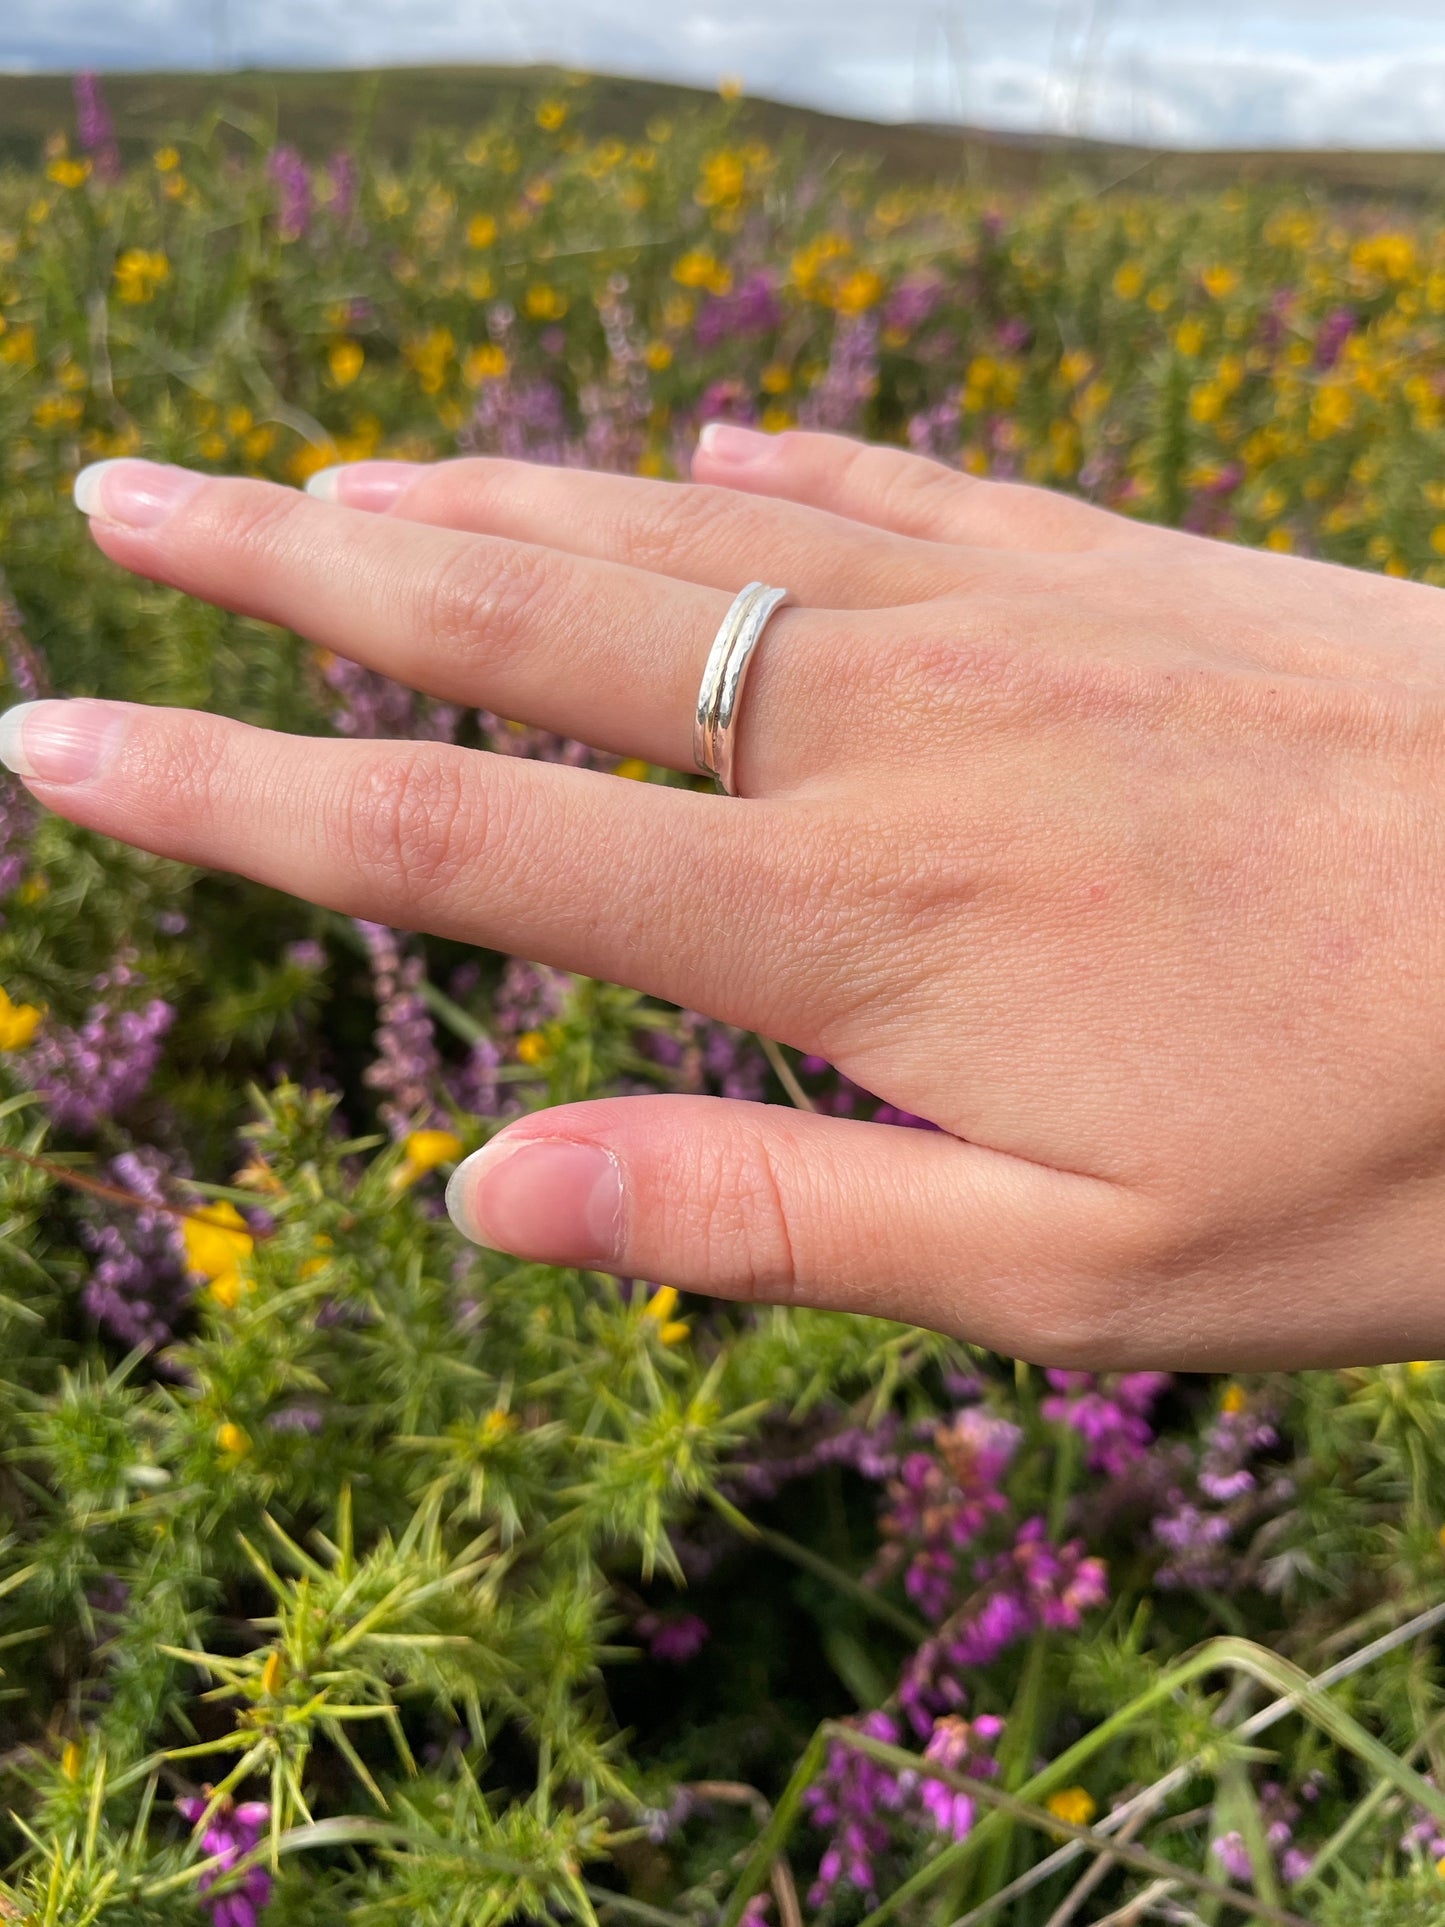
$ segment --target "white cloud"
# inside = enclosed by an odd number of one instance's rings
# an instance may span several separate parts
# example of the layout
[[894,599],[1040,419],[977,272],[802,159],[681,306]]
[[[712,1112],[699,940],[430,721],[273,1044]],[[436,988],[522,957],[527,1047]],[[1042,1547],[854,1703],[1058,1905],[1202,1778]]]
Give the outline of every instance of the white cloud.
[[[1436,146],[1445,123],[1445,30],[1439,0],[1389,0],[1369,10],[1350,0],[1273,0],[1266,10],[1247,0],[927,0],[719,0],[683,7],[666,0],[453,0],[230,0],[225,49],[233,61],[256,66],[560,58],[575,65],[712,84],[723,71],[741,72],[754,92],[878,118],[964,119],[1008,129],[1089,132],[1148,142],[1191,144]],[[187,0],[0,0],[0,68],[207,66],[216,58],[215,8]]]

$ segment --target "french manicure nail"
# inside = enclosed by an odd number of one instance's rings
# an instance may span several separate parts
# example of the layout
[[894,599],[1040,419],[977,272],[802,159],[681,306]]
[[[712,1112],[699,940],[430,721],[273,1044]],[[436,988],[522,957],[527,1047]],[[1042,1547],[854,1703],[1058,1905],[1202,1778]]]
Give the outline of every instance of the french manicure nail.
[[333,466],[318,471],[306,482],[306,492],[315,498],[367,511],[378,512],[390,508],[415,478],[419,464],[376,461]]
[[622,1172],[614,1155],[602,1147],[554,1137],[510,1138],[503,1134],[458,1164],[447,1187],[446,1204],[455,1225],[473,1242],[525,1258],[558,1265],[610,1267],[620,1255],[623,1209]]
[[74,504],[88,516],[136,528],[156,527],[196,492],[205,478],[184,468],[130,458],[113,458],[86,466],[76,477],[73,487]]
[[733,423],[714,421],[704,425],[699,437],[699,448],[712,460],[732,466],[751,465],[765,459],[777,444],[774,436]]
[[123,706],[89,699],[48,699],[21,703],[0,714],[0,764],[21,778],[59,784],[72,784],[87,781],[102,773],[119,743],[126,715]]

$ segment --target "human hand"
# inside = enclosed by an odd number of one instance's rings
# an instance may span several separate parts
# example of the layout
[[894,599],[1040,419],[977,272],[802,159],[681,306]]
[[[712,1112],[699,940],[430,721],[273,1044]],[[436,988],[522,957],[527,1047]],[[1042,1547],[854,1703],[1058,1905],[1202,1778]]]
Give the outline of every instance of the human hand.
[[452,936],[641,989],[828,1057],[860,1085],[942,1127],[934,1133],[710,1098],[660,1094],[561,1106],[510,1124],[453,1179],[454,1208],[471,1235],[530,1258],[613,1270],[716,1295],[843,1307],[928,1324],[1043,1363],[1221,1369],[1436,1356],[1445,1346],[1445,815],[1441,815],[1445,600],[1436,590],[1148,528],[1042,491],[975,481],[911,456],[807,433],[768,438],[727,427],[707,439],[688,486],[489,460],[331,471],[328,500],[128,461],[89,472],[79,491],[101,548],[127,568],[288,628],[422,689],[674,768],[691,769],[691,720],[703,663],[735,587],[754,575],[793,591],[760,645],[739,712],[737,799],[428,743],[293,739],[206,714],[86,700],[26,706],[0,722],[0,753],[54,811],[148,850],[244,874],[355,915]]

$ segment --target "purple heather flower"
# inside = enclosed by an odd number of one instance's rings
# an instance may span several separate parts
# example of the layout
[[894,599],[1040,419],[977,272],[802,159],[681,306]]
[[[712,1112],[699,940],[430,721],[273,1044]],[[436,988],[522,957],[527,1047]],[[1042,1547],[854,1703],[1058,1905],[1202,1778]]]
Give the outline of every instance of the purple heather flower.
[[1086,1555],[1079,1540],[1058,1545],[1047,1538],[1042,1519],[1031,1519],[1018,1528],[1012,1549],[976,1562],[972,1573],[979,1590],[964,1612],[949,1620],[937,1635],[924,1642],[906,1664],[899,1684],[899,1701],[918,1736],[927,1736],[939,1715],[957,1711],[965,1698],[960,1674],[991,1665],[1007,1649],[1043,1629],[1077,1629],[1085,1611],[1104,1602],[1107,1592],[1104,1562]]
[[[80,1028],[46,1024],[22,1063],[25,1077],[46,1102],[56,1127],[83,1135],[94,1130],[102,1118],[119,1118],[146,1092],[159,1061],[163,1042],[176,1013],[166,1000],[153,998],[138,1009],[119,1007],[105,995],[90,1008]],[[93,981],[95,990],[131,998],[143,981],[124,956]]]
[[[924,1751],[924,1758],[961,1775],[973,1778],[991,1778],[997,1771],[997,1762],[984,1750],[992,1745],[1004,1728],[1002,1719],[985,1714],[971,1721],[956,1715],[945,1715],[936,1722]],[[940,1832],[956,1840],[966,1837],[974,1825],[975,1805],[973,1797],[936,1780],[920,1778],[919,1799]]]
[[327,956],[323,945],[317,939],[300,939],[287,945],[283,953],[284,962],[289,967],[317,975],[326,968]]
[[647,1643],[650,1657],[662,1663],[676,1665],[688,1663],[700,1652],[710,1637],[710,1630],[705,1620],[695,1614],[661,1615],[647,1612],[636,1621],[636,1631]]
[[[845,1882],[866,1898],[877,1896],[875,1862],[890,1846],[891,1829],[883,1814],[899,1812],[907,1798],[897,1774],[836,1741],[830,1748],[819,1780],[804,1794],[804,1804],[814,1825],[831,1832],[832,1838],[821,1859],[818,1876],[809,1896],[811,1906],[823,1907],[839,1884]],[[850,1723],[867,1736],[896,1746],[901,1736],[896,1722],[886,1713],[876,1711]]]
[[317,1435],[324,1427],[324,1417],[320,1409],[313,1406],[297,1405],[280,1409],[272,1413],[267,1420],[268,1428],[276,1433]]
[[1315,366],[1322,371],[1334,368],[1347,341],[1357,325],[1357,317],[1353,310],[1342,306],[1334,309],[1322,320],[1316,333],[1315,352]]
[[1243,1883],[1252,1880],[1252,1866],[1249,1852],[1241,1834],[1237,1831],[1232,1831],[1213,1840],[1211,1844],[1214,1852],[1227,1876],[1234,1881]]
[[1155,1436],[1147,1414],[1172,1381],[1167,1373],[1139,1372],[1103,1378],[1086,1372],[1049,1369],[1045,1375],[1055,1394],[1042,1402],[1042,1415],[1051,1421],[1068,1424],[1088,1445],[1088,1469],[1116,1479],[1141,1458]]
[[26,635],[19,609],[8,591],[4,576],[0,573],[0,658],[13,693],[9,700],[30,700],[47,693],[47,680],[41,659]]
[[380,1021],[374,1035],[377,1057],[363,1073],[363,1082],[385,1094],[378,1113],[396,1139],[437,1116],[435,1098],[441,1067],[434,1026],[418,987],[424,973],[423,960],[416,954],[403,958],[395,931],[357,918],[356,923],[367,945]]
[[[562,391],[556,383],[544,378],[525,380],[511,376],[482,384],[471,426],[459,440],[465,451],[567,465],[572,451],[568,440],[566,409]],[[509,309],[504,317],[494,307],[492,336],[506,346],[513,332]]]
[[879,327],[876,315],[864,314],[837,320],[829,362],[822,379],[800,407],[799,416],[801,426],[836,431],[862,428],[866,411],[878,388]]
[[113,181],[119,177],[121,167],[113,120],[103,94],[98,73],[83,71],[74,75],[73,88],[77,119],[77,135],[80,148],[91,158],[95,175],[102,180]]
[[305,161],[296,148],[283,144],[272,152],[266,170],[277,190],[277,232],[283,241],[294,241],[304,237],[310,225],[312,197],[310,177]]
[[884,304],[882,317],[885,328],[906,330],[909,334],[929,320],[945,296],[945,284],[940,278],[923,275],[910,275],[901,280],[890,292]]
[[704,391],[699,404],[699,418],[704,423],[716,420],[725,420],[749,424],[756,420],[756,409],[751,386],[736,378],[728,378],[713,382]]
[[331,188],[330,213],[339,226],[349,222],[357,207],[359,187],[359,176],[355,160],[347,150],[338,150],[333,156],[328,169]]
[[493,1018],[498,1034],[511,1038],[543,1027],[560,1016],[571,981],[566,973],[548,966],[534,964],[517,957],[508,957],[493,1005]]
[[1244,1408],[1238,1411],[1221,1413],[1206,1433],[1199,1475],[1200,1490],[1210,1499],[1225,1503],[1255,1489],[1258,1479],[1245,1463],[1248,1458],[1277,1444],[1278,1436],[1273,1424],[1265,1418]]
[[160,1151],[146,1147],[121,1153],[111,1161],[107,1176],[126,1191],[157,1206],[155,1210],[114,1208],[109,1223],[81,1222],[80,1239],[96,1260],[82,1294],[86,1309],[99,1326],[127,1347],[159,1347],[171,1339],[176,1321],[190,1300],[192,1287],[178,1218],[165,1209],[164,1179],[171,1170]]
[[30,844],[36,817],[36,808],[28,792],[20,781],[6,773],[0,773],[0,901],[9,896],[21,881],[28,867]]
[[908,1453],[888,1487],[888,1507],[880,1521],[884,1547],[874,1576],[903,1567],[905,1591],[925,1614],[938,1622],[955,1607],[964,1585],[963,1555],[991,1518],[1007,1508],[1001,1485],[1021,1438],[1018,1428],[980,1408],[969,1408],[930,1429],[931,1450]]
[[1211,1588],[1227,1583],[1231,1562],[1222,1551],[1234,1528],[1228,1513],[1204,1511],[1177,1492],[1171,1495],[1172,1511],[1154,1519],[1151,1530],[1155,1539],[1169,1550],[1171,1556],[1155,1577],[1161,1587]]
[[[1435,1817],[1424,1810],[1417,1807],[1415,1819],[1402,1837],[1402,1849],[1413,1855],[1421,1855],[1432,1863],[1438,1863],[1445,1855],[1445,1829]],[[1433,1774],[1425,1773],[1426,1782],[1433,1787],[1437,1784]]]
[[490,1037],[481,1037],[472,1047],[464,1067],[443,1075],[447,1090],[458,1109],[471,1115],[490,1118],[510,1113],[518,1107],[517,1099],[511,1098],[503,1105],[497,1074],[502,1062],[503,1052]]
[[[234,1866],[258,1845],[270,1822],[270,1807],[264,1802],[247,1802],[236,1805],[227,1796],[213,1814],[200,1844],[205,1857],[219,1857],[219,1867],[200,1878],[199,1892],[209,1897]],[[272,1884],[270,1873],[258,1866],[250,1868],[237,1886],[206,1900],[214,1927],[257,1927],[258,1919],[270,1896]],[[177,1810],[193,1825],[201,1819],[209,1803],[206,1797],[184,1797],[176,1801]]]
[[739,1919],[739,1927],[768,1927],[768,1919],[771,1907],[771,1897],[765,1894],[759,1894],[750,1899]]
[[710,296],[698,313],[694,326],[694,339],[700,347],[710,348],[725,340],[735,342],[772,333],[781,325],[785,313],[777,291],[776,275],[766,270],[759,270],[747,276],[726,295]]
[[321,675],[335,699],[331,714],[332,726],[343,736],[370,739],[380,738],[455,742],[464,712],[455,706],[429,699],[384,674],[363,667],[329,651],[321,657]]

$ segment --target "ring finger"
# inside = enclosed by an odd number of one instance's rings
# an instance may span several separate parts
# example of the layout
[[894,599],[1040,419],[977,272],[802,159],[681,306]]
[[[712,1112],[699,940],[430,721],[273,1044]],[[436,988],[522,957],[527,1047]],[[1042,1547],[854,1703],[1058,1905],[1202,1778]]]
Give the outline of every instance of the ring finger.
[[[478,705],[611,751],[679,769],[692,769],[692,714],[708,650],[732,599],[729,592],[531,544],[373,516],[315,500],[269,483],[211,478],[137,461],[121,461],[82,481],[76,494],[105,553],[138,573],[304,634],[322,646],[444,699]],[[872,648],[875,633],[866,615],[789,608],[775,616],[753,674],[739,755],[746,793],[759,796],[826,772],[850,732],[849,718],[813,697],[835,680],[838,652]]]

